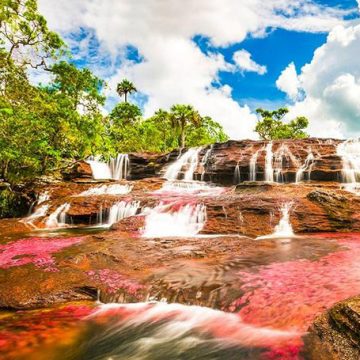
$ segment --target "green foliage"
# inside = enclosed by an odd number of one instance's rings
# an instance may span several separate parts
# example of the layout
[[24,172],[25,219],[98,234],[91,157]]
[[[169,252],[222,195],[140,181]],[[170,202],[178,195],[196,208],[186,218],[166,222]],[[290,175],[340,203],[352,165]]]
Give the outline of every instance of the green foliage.
[[[16,60],[17,66],[30,66],[34,68],[47,66],[47,60],[55,58],[63,53],[64,42],[56,33],[52,32],[48,29],[46,20],[38,11],[36,0],[0,0],[0,35],[2,46],[6,43],[9,45],[9,49],[6,53],[6,58],[9,62],[11,59]],[[5,48],[1,47],[1,52],[5,52]]]
[[125,102],[117,104],[110,114],[110,118],[113,123],[117,126],[125,125],[129,124],[133,124],[140,118],[142,114],[140,108],[136,105]]
[[127,98],[128,94],[130,94],[134,92],[137,92],[137,90],[133,83],[126,79],[123,79],[117,86],[117,92],[121,98],[124,95],[125,102],[127,102]]
[[[118,85],[117,90],[120,96],[125,96],[125,102],[117,104],[110,115],[106,118],[101,111],[106,99],[101,93],[106,84],[85,67],[81,69],[65,59],[64,43],[57,34],[49,31],[44,17],[39,15],[36,0],[0,0],[0,178],[12,184],[30,180],[38,176],[56,171],[69,164],[75,159],[84,159],[90,155],[101,154],[106,157],[120,152],[143,151],[163,152],[171,150],[178,146],[194,146],[203,145],[228,139],[220,125],[208,117],[202,117],[191,105],[175,105],[168,111],[160,109],[150,118],[144,120],[138,106],[127,102],[127,95],[137,91],[133,83],[125,79]],[[27,72],[30,68],[34,71],[42,71],[51,74],[51,81],[46,85],[33,86],[29,81]],[[5,210],[12,201],[9,194],[3,193],[0,203]]]
[[[152,117],[144,120],[138,115],[134,121],[121,120],[124,118],[119,117],[117,121],[111,121],[110,130],[111,143],[113,144],[113,153],[124,152],[150,151],[153,152],[164,152],[172,150],[179,145],[179,140],[184,139],[184,146],[189,147],[210,144],[215,142],[226,141],[228,138],[220,125],[209,117],[201,117],[200,114],[189,105],[174,105],[169,112],[159,108]],[[127,103],[120,103],[114,110],[121,105],[123,107]],[[113,111],[109,119],[113,119]],[[182,126],[184,132],[181,136]]]
[[307,138],[308,134],[303,130],[307,128],[309,122],[307,118],[302,116],[292,120],[288,123],[283,123],[283,117],[290,111],[286,108],[279,108],[278,110],[270,111],[259,108],[256,111],[261,117],[256,126],[255,131],[259,134],[262,139],[267,140],[290,139],[300,139]]

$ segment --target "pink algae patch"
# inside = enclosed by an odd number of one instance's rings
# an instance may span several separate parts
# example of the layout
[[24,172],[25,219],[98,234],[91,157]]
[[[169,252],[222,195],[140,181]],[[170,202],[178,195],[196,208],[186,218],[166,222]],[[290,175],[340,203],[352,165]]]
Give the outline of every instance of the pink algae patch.
[[[38,349],[42,349],[42,356],[44,352],[44,346],[51,345],[67,344],[75,339],[81,330],[79,323],[84,317],[88,316],[95,310],[91,304],[72,304],[61,307],[47,310],[25,311],[19,311],[10,316],[0,318],[0,347],[1,359],[37,359],[37,356],[32,353]],[[48,359],[52,358],[52,354],[48,354]]]
[[79,238],[30,238],[26,239],[23,239],[9,243],[4,245],[0,245],[0,268],[6,269],[12,267],[24,265],[32,263],[37,267],[45,270],[46,271],[57,271],[55,264],[55,260],[52,255],[52,254],[72,245],[79,243],[83,239]]
[[92,270],[87,272],[87,275],[92,279],[100,284],[105,284],[107,288],[107,292],[112,294],[118,292],[116,291],[122,290],[131,295],[135,297],[139,296],[138,292],[142,290],[144,286],[133,280],[113,270],[107,269],[100,270]]
[[358,294],[360,290],[360,240],[346,239],[338,242],[348,248],[328,255],[314,261],[304,259],[258,267],[257,272],[248,272],[242,271],[238,273],[243,283],[241,287],[246,294],[231,304],[230,310],[235,312],[237,308],[242,307],[239,314],[246,323],[286,330],[297,330],[305,332],[316,316],[320,314],[337,302]]

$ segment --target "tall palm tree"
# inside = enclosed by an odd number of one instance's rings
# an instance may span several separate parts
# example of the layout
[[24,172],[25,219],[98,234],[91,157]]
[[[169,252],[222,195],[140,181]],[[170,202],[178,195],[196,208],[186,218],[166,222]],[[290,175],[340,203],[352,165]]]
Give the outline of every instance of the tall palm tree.
[[123,79],[117,86],[117,92],[121,98],[124,95],[125,102],[127,102],[127,98],[128,94],[130,94],[134,92],[137,92],[137,90],[133,83],[130,81],[126,79]]
[[179,129],[180,134],[179,136],[178,143],[181,148],[185,147],[185,138],[186,134],[185,133],[186,125],[191,124],[198,126],[201,124],[201,117],[198,111],[197,111],[190,105],[183,105],[180,104],[172,106],[170,114],[170,119],[173,127]]

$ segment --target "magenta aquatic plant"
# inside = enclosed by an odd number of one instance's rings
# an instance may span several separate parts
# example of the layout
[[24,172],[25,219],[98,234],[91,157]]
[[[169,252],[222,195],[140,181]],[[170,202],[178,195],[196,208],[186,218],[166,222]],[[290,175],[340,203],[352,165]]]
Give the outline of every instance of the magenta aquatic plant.
[[120,290],[123,290],[129,294],[135,297],[139,297],[138,292],[144,288],[144,286],[140,284],[136,281],[125,276],[113,270],[109,269],[102,269],[100,270],[92,270],[87,272],[87,275],[93,280],[101,284],[105,284],[107,288],[107,292],[113,294]]
[[52,254],[72,245],[79,243],[83,239],[79,238],[27,238],[8,243],[0,246],[0,268],[6,269],[11,267],[29,264],[33,263],[36,267],[44,269],[46,271],[57,271],[55,264],[55,260],[52,255]]
[[262,266],[253,272],[242,271],[238,273],[243,283],[241,287],[245,292],[244,296],[232,303],[229,310],[234,311],[240,310],[239,314],[246,323],[286,330],[295,329],[305,332],[316,316],[320,314],[337,302],[358,294],[360,287],[360,240],[347,238],[338,242],[348,248],[330,254],[314,261],[304,259]]

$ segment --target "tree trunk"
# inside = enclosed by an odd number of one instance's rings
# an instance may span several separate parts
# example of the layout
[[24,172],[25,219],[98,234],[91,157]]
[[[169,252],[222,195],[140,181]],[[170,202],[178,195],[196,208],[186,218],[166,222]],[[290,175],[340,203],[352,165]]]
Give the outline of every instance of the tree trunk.
[[127,102],[127,92],[124,93],[125,99],[126,104]]

